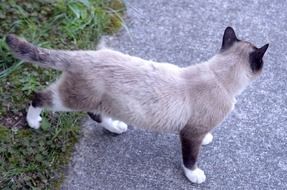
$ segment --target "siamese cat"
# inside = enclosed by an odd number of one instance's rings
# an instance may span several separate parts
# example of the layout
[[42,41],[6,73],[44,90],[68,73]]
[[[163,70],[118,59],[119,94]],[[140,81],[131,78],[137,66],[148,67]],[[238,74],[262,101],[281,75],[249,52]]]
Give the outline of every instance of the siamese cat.
[[42,67],[51,68],[63,71],[61,78],[41,92],[36,93],[28,110],[27,119],[29,126],[36,129],[40,127],[41,115],[41,109],[45,108],[55,111],[87,111],[91,118],[110,131],[119,134],[127,130],[127,124],[154,130],[178,132],[180,136],[182,147],[183,169],[186,176],[192,183],[203,183],[206,179],[205,173],[196,164],[201,145],[210,143],[213,137],[210,131],[221,123],[224,119],[233,109],[236,102],[236,98],[247,86],[252,81],[261,73],[263,65],[263,56],[268,48],[268,44],[259,48],[246,41],[239,40],[231,27],[227,27],[224,32],[222,46],[219,52],[212,57],[208,61],[182,68],[172,64],[153,62],[105,48],[95,51],[75,51],[46,49],[35,46],[28,42],[13,35],[7,35],[6,42],[10,49],[17,58],[27,62],[35,63]]

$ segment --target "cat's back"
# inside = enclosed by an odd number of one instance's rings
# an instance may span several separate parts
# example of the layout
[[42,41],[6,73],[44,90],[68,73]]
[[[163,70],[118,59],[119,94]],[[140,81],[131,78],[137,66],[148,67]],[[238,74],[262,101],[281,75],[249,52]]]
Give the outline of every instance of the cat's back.
[[177,81],[180,77],[180,68],[175,65],[167,63],[161,63],[143,59],[138,57],[126,54],[110,49],[101,49],[97,51],[91,52],[89,60],[90,61],[82,65],[82,69],[81,72],[83,72],[85,76],[96,79],[101,78],[101,80],[110,80],[109,82],[121,81],[123,84],[126,83],[138,82],[141,83],[156,83],[165,82],[172,84]]
[[92,52],[90,65],[88,66],[90,70],[90,68],[111,67],[118,67],[118,69],[130,69],[147,70],[151,70],[155,71],[156,70],[167,71],[171,72],[175,71],[175,72],[179,70],[179,67],[173,64],[165,63],[161,63],[149,60],[146,60],[136,56],[134,56],[117,51],[111,49],[105,48]]

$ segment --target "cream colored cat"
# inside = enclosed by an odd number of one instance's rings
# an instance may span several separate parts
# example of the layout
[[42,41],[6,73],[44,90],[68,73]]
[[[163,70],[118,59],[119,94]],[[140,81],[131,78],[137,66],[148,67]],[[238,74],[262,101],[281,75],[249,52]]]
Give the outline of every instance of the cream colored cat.
[[258,48],[248,42],[238,40],[232,27],[227,27],[224,33],[222,46],[219,52],[206,62],[183,68],[167,63],[159,63],[145,60],[109,49],[103,49],[95,51],[70,51],[39,48],[13,35],[8,35],[6,41],[11,50],[17,58],[28,62],[35,63],[43,67],[51,68],[63,71],[61,78],[44,90],[36,94],[28,111],[27,118],[28,124],[33,128],[39,128],[41,119],[40,114],[43,107],[55,111],[83,111],[88,112],[92,119],[100,123],[109,130],[116,133],[121,133],[127,130],[127,123],[139,127],[155,130],[179,132],[182,144],[183,164],[184,171],[187,177],[191,182],[198,183],[204,182],[206,178],[204,172],[197,167],[196,163],[201,144],[209,144],[212,140],[211,129],[219,125],[233,108],[236,101],[235,97],[241,93],[247,85],[261,73],[263,63],[262,58],[269,45]]

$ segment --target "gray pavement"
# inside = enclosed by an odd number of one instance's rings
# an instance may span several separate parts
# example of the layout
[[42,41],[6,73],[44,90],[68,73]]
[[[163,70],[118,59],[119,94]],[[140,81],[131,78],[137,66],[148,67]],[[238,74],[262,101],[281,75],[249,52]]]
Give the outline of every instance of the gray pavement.
[[208,59],[220,48],[222,35],[226,26],[233,26],[239,38],[249,40],[258,46],[270,43],[265,59],[264,74],[255,82],[239,97],[235,110],[221,126],[214,130],[214,139],[213,143],[203,148],[200,157],[199,164],[206,174],[208,180],[200,185],[191,184],[184,176],[181,167],[181,157],[179,139],[175,134],[163,134],[150,132],[137,129],[131,129],[124,134],[117,136],[111,135],[98,126],[92,126],[89,121],[83,129],[84,135],[78,144],[68,170],[67,176],[62,188],[70,190],[103,189],[121,189],[125,190],[154,189],[170,190],[185,189],[287,189],[287,80],[286,76],[287,70],[287,12],[287,2],[283,1],[254,0],[238,1],[216,0],[197,1],[183,0],[127,0],[128,14],[126,21],[129,32],[124,30],[114,37],[109,39],[109,44],[114,48],[127,53],[149,59],[169,62],[184,66]]

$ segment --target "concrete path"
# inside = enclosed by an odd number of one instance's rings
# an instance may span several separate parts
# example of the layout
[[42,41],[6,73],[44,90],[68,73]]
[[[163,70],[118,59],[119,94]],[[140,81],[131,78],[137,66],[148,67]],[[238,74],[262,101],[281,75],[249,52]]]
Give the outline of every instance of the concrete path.
[[202,149],[199,165],[204,169],[207,176],[207,181],[200,185],[193,185],[184,176],[181,167],[181,156],[179,138],[174,134],[159,134],[131,128],[126,134],[114,136],[105,132],[99,127],[92,126],[88,123],[84,130],[84,136],[76,147],[76,151],[71,162],[67,176],[62,189],[75,190],[101,189],[132,190],[147,190],[158,189],[167,190],[192,189],[287,189],[287,183],[287,57],[287,2],[283,1],[253,0],[242,1],[212,0],[201,1],[181,0],[127,0],[128,11],[127,26],[130,32],[124,31],[109,41],[114,48],[143,58],[169,62],[184,66],[190,65],[209,58],[220,48],[223,31],[229,25],[234,27],[239,38],[249,40],[258,46],[270,43],[265,62],[264,73],[260,79],[255,82],[239,97],[235,110],[221,126],[214,131],[214,142]]

